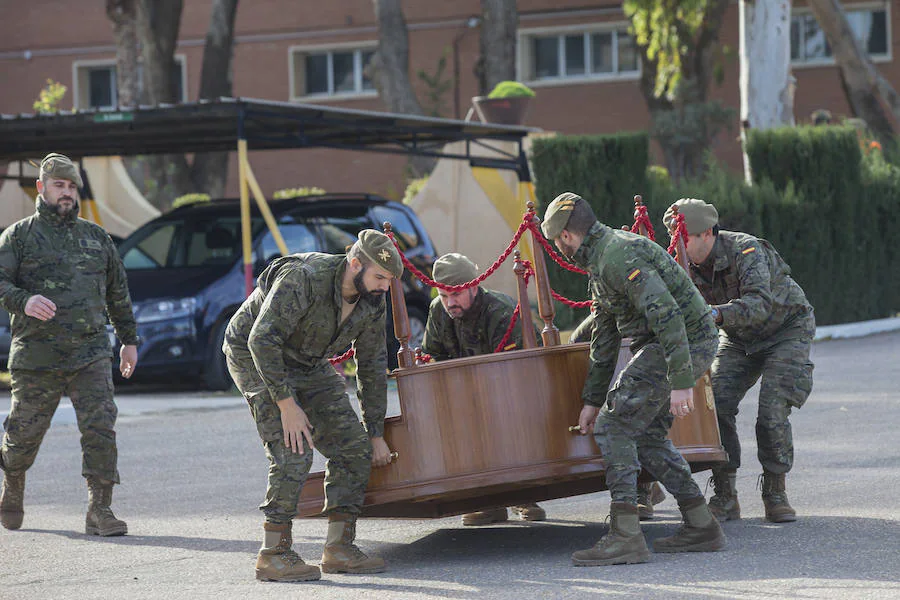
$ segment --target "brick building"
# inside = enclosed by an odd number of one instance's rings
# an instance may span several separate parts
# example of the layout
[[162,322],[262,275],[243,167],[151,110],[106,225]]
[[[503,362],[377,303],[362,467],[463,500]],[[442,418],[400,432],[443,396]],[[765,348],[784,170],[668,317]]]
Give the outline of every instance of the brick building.
[[[519,0],[518,77],[538,92],[526,124],[569,135],[647,129],[648,113],[637,83],[640,66],[620,3],[604,0]],[[310,102],[357,109],[385,110],[372,85],[364,76],[363,66],[378,42],[372,0],[332,0],[316,3],[287,0],[241,0],[238,6],[234,58],[234,95],[285,101]],[[103,1],[95,0],[32,0],[9,7],[0,23],[0,113],[32,112],[31,104],[48,78],[61,82],[70,88],[63,102],[64,109],[115,105],[115,51]],[[405,0],[403,4],[408,24],[412,73],[422,70],[433,75],[442,56],[448,61],[443,77],[451,82],[451,90],[441,98],[441,116],[453,117],[458,102],[459,116],[464,116],[478,90],[473,68],[479,56],[479,0]],[[285,187],[316,185],[331,191],[368,191],[400,197],[404,184],[404,156],[313,150],[251,153],[251,163],[266,192]],[[811,111],[824,107],[839,116],[849,112],[838,74],[823,35],[807,7],[795,1],[792,29],[793,72],[797,79],[795,114],[798,122],[808,122]],[[893,34],[900,29],[900,6],[888,0],[845,3],[851,22],[883,74],[900,89],[900,65],[894,58],[899,46]],[[177,77],[183,100],[197,99],[204,41],[211,0],[185,0],[177,51]],[[738,109],[738,2],[731,3],[721,33],[721,41],[735,51],[725,63],[723,83],[713,89],[711,95]],[[740,169],[736,117],[733,136],[726,136],[716,147],[717,156]],[[237,189],[235,160],[231,162],[228,189],[233,195]],[[413,74],[421,99],[426,86]],[[459,81],[454,81],[454,61],[458,60]]]

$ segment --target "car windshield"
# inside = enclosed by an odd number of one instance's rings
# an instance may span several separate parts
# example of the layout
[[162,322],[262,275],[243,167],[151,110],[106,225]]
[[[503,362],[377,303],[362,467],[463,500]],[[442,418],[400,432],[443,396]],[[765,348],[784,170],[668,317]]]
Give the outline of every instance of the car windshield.
[[[167,220],[151,224],[128,240],[121,249],[123,262],[126,269],[131,270],[207,266],[215,265],[228,266],[239,258],[241,248],[240,217],[236,215],[199,219],[179,219]],[[255,218],[253,225],[255,232],[262,225],[262,221]]]

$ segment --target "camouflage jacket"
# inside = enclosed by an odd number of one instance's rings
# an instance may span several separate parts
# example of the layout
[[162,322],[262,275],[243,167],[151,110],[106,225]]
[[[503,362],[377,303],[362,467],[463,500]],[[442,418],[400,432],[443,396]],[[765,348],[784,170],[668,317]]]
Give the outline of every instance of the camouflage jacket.
[[[44,204],[38,197],[36,213],[11,225],[0,236],[0,303],[10,312],[12,340],[8,364],[9,369],[52,370],[81,368],[99,359],[112,356],[106,325],[110,320],[123,344],[137,344],[136,327],[124,268],[116,248],[106,231],[72,213],[64,217],[57,216],[55,209]],[[43,321],[24,315],[26,301],[36,293],[45,296],[58,307],[53,319]]]
[[720,310],[722,321],[721,328],[730,338],[746,345],[751,353],[763,348],[778,340],[777,334],[793,325],[797,320],[811,315],[812,309],[802,289],[790,276],[790,268],[769,242],[740,232],[720,231],[709,256],[703,265],[691,265],[691,276],[706,301]]
[[672,389],[685,389],[693,386],[699,374],[693,374],[689,345],[715,339],[717,334],[710,310],[684,270],[657,244],[644,237],[596,223],[588,233],[573,260],[590,273],[589,289],[596,308],[590,351],[591,365],[583,394],[585,404],[602,407],[615,368],[622,337],[631,337],[634,352],[651,341],[661,344],[666,359],[668,381]]
[[244,302],[228,324],[223,349],[235,362],[248,368],[256,368],[274,401],[293,396],[302,408],[304,399],[297,397],[288,382],[290,371],[306,371],[311,373],[327,364],[328,359],[353,344],[357,366],[357,386],[364,424],[371,437],[382,437],[387,403],[387,352],[385,340],[385,301],[382,297],[373,303],[361,298],[345,321],[341,322],[342,297],[341,292],[342,278],[347,265],[346,256],[317,253],[302,253],[277,259],[259,275],[257,288]]
[[[422,349],[437,361],[493,353],[504,337],[515,309],[517,302],[507,295],[496,291],[480,288],[471,306],[460,319],[453,319],[448,315],[439,298],[435,298],[430,305]],[[504,350],[523,349],[521,323],[517,322]],[[536,339],[540,341],[540,335],[536,332]]]

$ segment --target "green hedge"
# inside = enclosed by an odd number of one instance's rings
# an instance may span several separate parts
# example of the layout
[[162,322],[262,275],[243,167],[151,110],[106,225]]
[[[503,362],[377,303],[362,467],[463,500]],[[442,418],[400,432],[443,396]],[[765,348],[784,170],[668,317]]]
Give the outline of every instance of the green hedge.
[[[642,193],[661,244],[669,243],[660,219],[668,205],[682,197],[700,197],[717,205],[722,228],[746,232],[770,240],[792,267],[793,276],[806,292],[820,325],[887,317],[900,312],[900,277],[895,276],[900,259],[900,169],[885,162],[878,150],[863,156],[856,130],[848,127],[810,127],[751,132],[748,148],[755,184],[749,187],[740,175],[712,165],[704,179],[675,184],[655,173],[647,177],[647,138],[645,134],[622,134],[611,136],[562,136],[534,141],[532,160],[540,215],[557,193],[574,190],[590,202],[600,220],[613,227],[632,223],[633,194]],[[566,297],[579,300],[587,298],[585,277],[563,271],[552,263],[548,265],[552,287]],[[574,326],[586,312],[557,306],[557,325],[562,329]]]
[[[548,204],[559,194],[566,191],[575,192],[587,200],[601,221],[618,226],[633,223],[633,195],[646,188],[649,140],[647,133],[629,133],[613,135],[557,136],[533,140],[531,152],[531,161],[536,189],[538,215],[542,217]],[[569,272],[548,261],[548,270],[551,287],[563,296],[575,300],[588,299],[587,281],[584,276]],[[557,302],[555,324],[561,329],[574,327],[589,312],[585,309],[574,310]]]

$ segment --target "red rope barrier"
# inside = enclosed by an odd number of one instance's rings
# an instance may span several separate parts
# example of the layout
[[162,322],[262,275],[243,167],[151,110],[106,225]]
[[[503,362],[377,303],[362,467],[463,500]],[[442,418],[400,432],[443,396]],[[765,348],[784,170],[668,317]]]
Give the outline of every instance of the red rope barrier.
[[575,308],[586,308],[590,307],[592,302],[591,300],[581,301],[574,301],[564,297],[559,294],[551,289],[551,296],[558,301],[570,307]]
[[644,205],[640,205],[636,207],[634,224],[631,229],[631,232],[636,233],[640,233],[640,226],[642,225],[646,228],[648,236],[651,241],[655,241],[655,233],[650,219],[648,213],[648,208]]
[[336,365],[346,361],[354,356],[355,352],[353,348],[350,348],[344,353],[340,355],[332,357],[328,359],[332,365]]
[[507,345],[512,333],[514,327],[518,319],[520,312],[520,306],[518,303],[511,318],[510,324],[504,336],[498,345],[494,350],[494,353],[499,353],[503,351]]
[[683,214],[679,213],[675,217],[675,232],[672,236],[671,242],[667,250],[669,254],[674,255],[677,247],[677,243],[679,239],[682,239],[686,247],[688,243],[688,232],[685,223],[685,219]]
[[548,254],[558,265],[567,270],[584,275],[588,275],[588,272],[576,266],[569,263],[558,253],[551,247],[549,242],[544,238],[542,233],[537,229],[537,225],[529,222],[529,228],[536,233],[535,238]]

